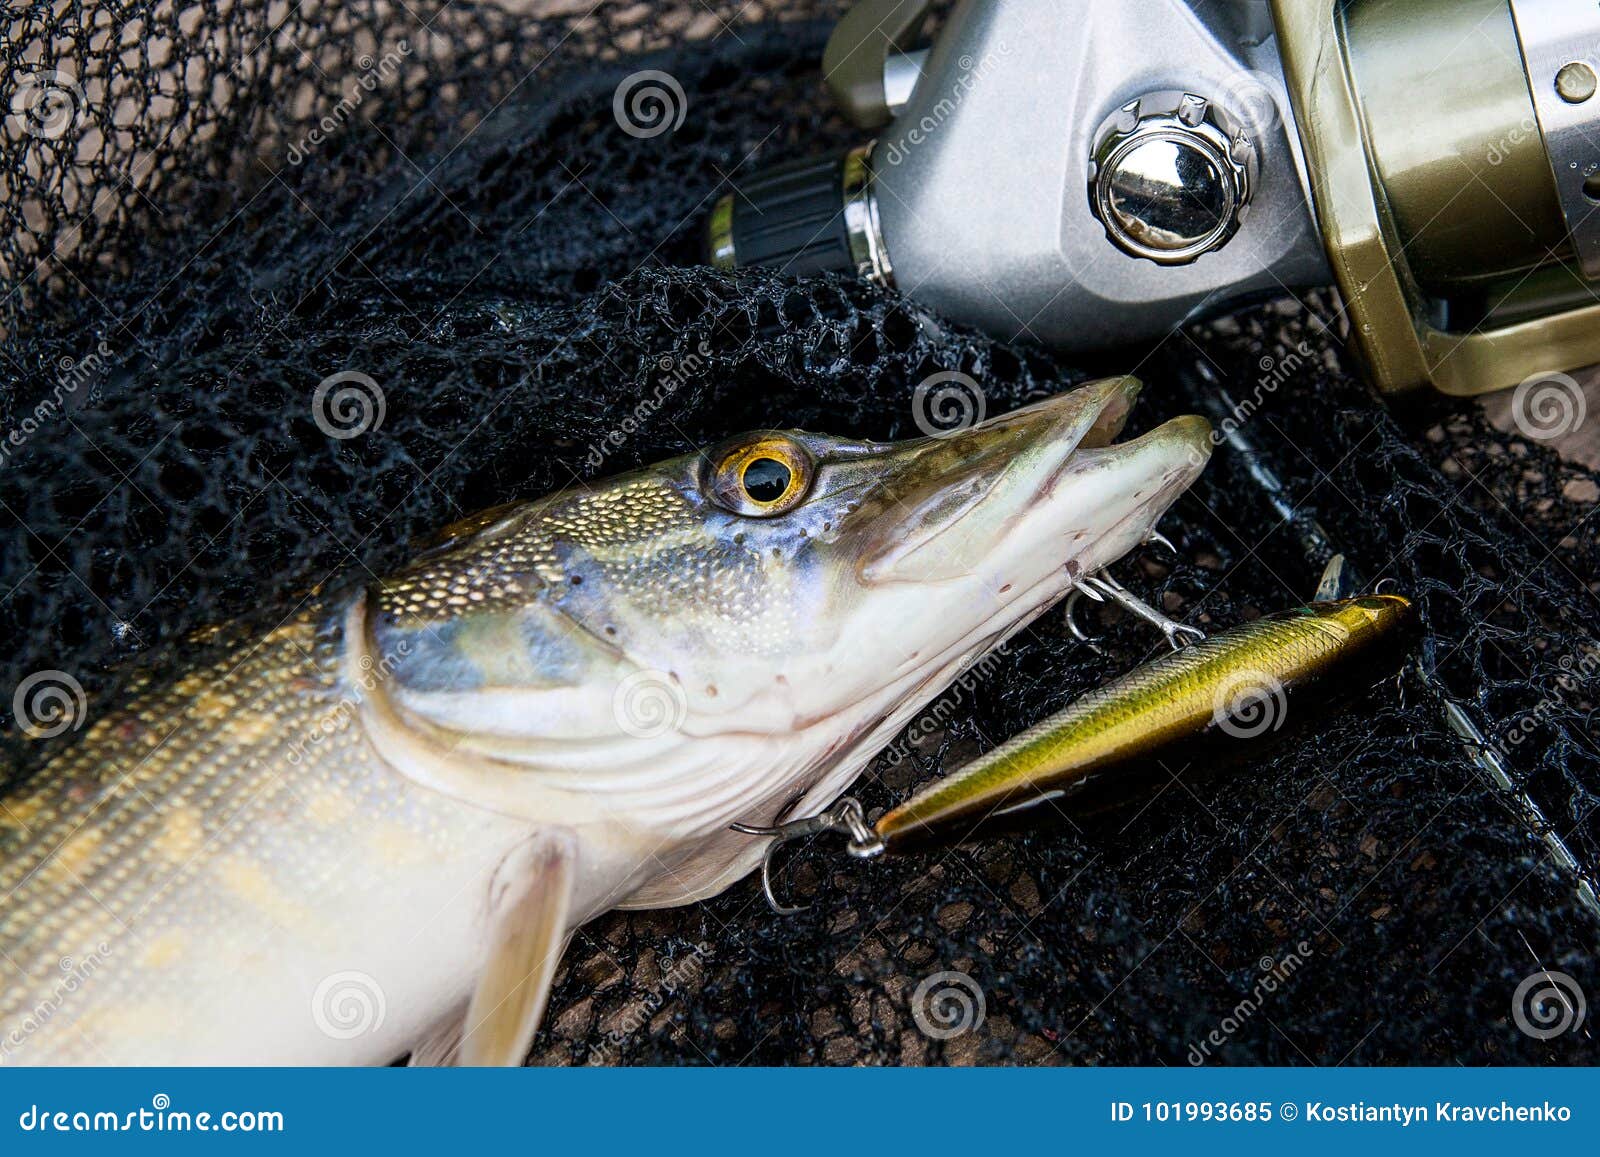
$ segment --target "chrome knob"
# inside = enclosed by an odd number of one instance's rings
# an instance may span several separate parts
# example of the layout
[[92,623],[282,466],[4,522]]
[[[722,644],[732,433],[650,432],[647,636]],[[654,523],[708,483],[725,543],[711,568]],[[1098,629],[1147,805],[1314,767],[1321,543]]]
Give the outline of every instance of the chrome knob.
[[1171,91],[1148,94],[1121,107],[1101,125],[1093,139],[1089,170],[1090,206],[1113,244],[1128,254],[1165,265],[1184,265],[1227,243],[1245,219],[1259,167],[1256,147],[1242,126],[1217,105],[1192,93]]

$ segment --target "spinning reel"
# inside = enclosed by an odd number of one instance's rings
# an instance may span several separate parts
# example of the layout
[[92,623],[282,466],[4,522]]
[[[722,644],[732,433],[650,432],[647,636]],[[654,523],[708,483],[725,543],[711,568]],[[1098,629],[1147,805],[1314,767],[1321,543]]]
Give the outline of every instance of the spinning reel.
[[828,85],[847,117],[876,138],[842,155],[783,165],[744,179],[713,209],[710,246],[714,263],[857,273],[1003,338],[1028,336],[1070,352],[1160,337],[1186,321],[1234,308],[1253,297],[1335,282],[1344,297],[1350,335],[1378,388],[1391,393],[1428,385],[1451,394],[1477,394],[1600,360],[1600,4],[1570,0],[962,0],[930,47],[917,44],[929,0],[862,0],[836,27],[822,61]]

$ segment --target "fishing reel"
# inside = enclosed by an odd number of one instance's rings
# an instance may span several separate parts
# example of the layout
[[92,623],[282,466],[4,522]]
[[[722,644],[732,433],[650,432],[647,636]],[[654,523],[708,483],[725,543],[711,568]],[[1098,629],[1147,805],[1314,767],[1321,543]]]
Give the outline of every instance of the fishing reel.
[[1428,385],[1451,394],[1476,394],[1600,360],[1600,5],[1579,0],[962,0],[930,47],[917,45],[930,0],[863,0],[837,24],[822,60],[827,84],[848,118],[876,138],[842,155],[784,165],[737,181],[710,218],[711,259],[718,265],[858,273],[1005,339],[1027,336],[1070,352],[1163,337],[1179,324],[1287,290],[1336,283],[1342,293],[1351,337],[1378,388],[1391,393]]

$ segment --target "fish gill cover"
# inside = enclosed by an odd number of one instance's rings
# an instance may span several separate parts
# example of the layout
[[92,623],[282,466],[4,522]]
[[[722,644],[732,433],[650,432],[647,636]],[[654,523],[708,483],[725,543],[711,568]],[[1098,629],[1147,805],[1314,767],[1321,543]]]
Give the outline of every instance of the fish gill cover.
[[[916,435],[915,388],[934,374],[966,374],[993,414],[1083,377],[1034,345],[995,343],[891,293],[842,279],[718,273],[698,265],[705,212],[733,174],[849,143],[855,134],[827,105],[816,66],[835,3],[558,4],[541,20],[482,3],[236,0],[231,6],[14,4],[4,17],[0,251],[0,694],[11,774],[22,777],[133,671],[193,656],[192,631],[236,619],[269,625],[336,573],[384,572],[421,536],[465,512],[646,463],[746,428],[781,425],[884,438]],[[1176,336],[1145,360],[1137,428],[1198,406],[1237,427],[1257,453],[1226,447],[1162,527],[1176,545],[1117,568],[1125,582],[1178,617],[1219,627],[1305,599],[1329,543],[1419,603],[1422,668],[1267,758],[1219,775],[1184,766],[1125,811],[922,859],[854,865],[823,843],[786,860],[786,885],[813,906],[790,920],[772,917],[750,879],[708,904],[600,919],[576,935],[532,1059],[542,1063],[1465,1063],[1593,1060],[1592,1027],[1553,1033],[1528,1016],[1545,971],[1594,980],[1600,920],[1578,891],[1600,866],[1597,804],[1594,475],[1557,457],[1533,420],[1502,433],[1466,406],[1394,415],[1373,400],[1347,359],[1337,301],[1314,294]],[[1149,631],[1107,615],[1100,654],[1073,640],[1055,612],[951,689],[865,776],[856,793],[872,813],[1156,650]],[[1443,715],[1447,695],[1492,746],[1510,786],[1469,755]],[[12,713],[25,686],[65,706],[31,737]]]

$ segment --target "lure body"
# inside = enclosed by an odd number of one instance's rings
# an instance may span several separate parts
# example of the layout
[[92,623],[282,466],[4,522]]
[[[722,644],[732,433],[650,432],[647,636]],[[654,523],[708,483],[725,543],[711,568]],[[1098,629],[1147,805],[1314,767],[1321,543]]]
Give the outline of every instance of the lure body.
[[1159,756],[1174,746],[1213,734],[1245,740],[1278,730],[1291,710],[1290,702],[1312,688],[1349,678],[1399,637],[1410,615],[1410,603],[1398,595],[1374,595],[1312,604],[1243,624],[1150,662],[1082,696],[1071,705],[935,783],[879,818],[873,830],[888,851],[898,850],[913,843],[958,841],[995,814],[1040,803],[1057,793],[1085,785],[1099,771]]

